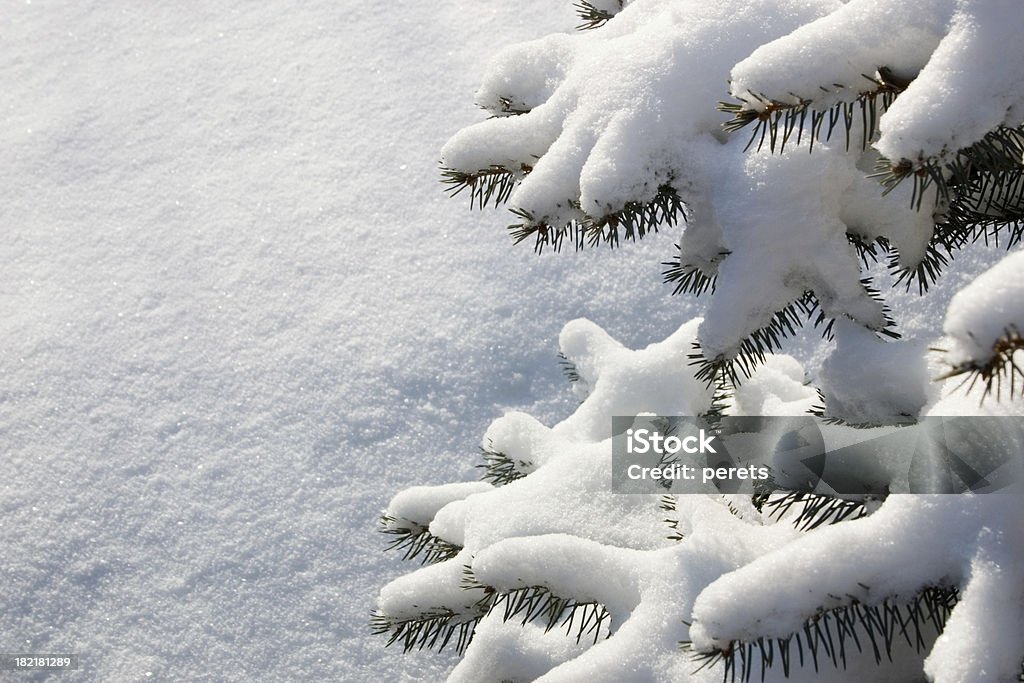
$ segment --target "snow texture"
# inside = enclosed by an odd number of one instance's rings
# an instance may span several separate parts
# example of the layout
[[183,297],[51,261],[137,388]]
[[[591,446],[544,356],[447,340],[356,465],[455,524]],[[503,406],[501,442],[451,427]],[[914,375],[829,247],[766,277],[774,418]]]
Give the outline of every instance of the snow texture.
[[828,414],[844,415],[851,422],[884,424],[916,418],[929,399],[928,385],[932,382],[928,372],[925,350],[921,343],[885,343],[864,329],[842,320],[836,326],[836,348],[822,365],[819,380],[825,399]]
[[[557,335],[566,320],[587,315],[632,345],[666,337],[693,308],[669,301],[658,274],[671,234],[619,254],[592,254],[580,269],[512,249],[491,215],[469,216],[446,200],[437,176],[438,148],[447,136],[476,117],[467,100],[495,48],[577,24],[570,3],[454,4],[321,2],[142,4],[39,1],[6,5],[0,22],[3,104],[0,265],[0,652],[78,652],[82,668],[61,681],[218,680],[430,681],[443,679],[455,657],[385,650],[366,624],[381,582],[402,572],[376,528],[379,514],[397,490],[476,477],[474,450],[490,420],[512,406],[552,420],[572,405],[555,361]],[[620,293],[630,292],[630,312],[624,316]]]
[[798,416],[805,415],[812,409],[817,398],[814,388],[810,386],[804,369],[796,359],[788,355],[778,354],[770,356],[750,380],[737,387],[732,399],[731,414],[755,416],[761,415],[780,416]]

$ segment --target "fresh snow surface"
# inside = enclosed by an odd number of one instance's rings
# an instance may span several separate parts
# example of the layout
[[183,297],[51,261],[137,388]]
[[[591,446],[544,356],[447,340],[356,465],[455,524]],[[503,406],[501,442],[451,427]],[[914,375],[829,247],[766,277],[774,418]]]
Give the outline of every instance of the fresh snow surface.
[[403,654],[369,633],[369,616],[382,583],[408,570],[375,530],[378,516],[395,493],[409,486],[478,478],[476,444],[490,421],[512,406],[542,417],[564,414],[574,404],[557,365],[557,334],[566,321],[585,314],[634,346],[665,338],[694,308],[660,284],[660,268],[677,236],[667,233],[616,252],[536,256],[508,240],[505,212],[474,213],[442,193],[437,166],[440,147],[452,133],[482,116],[471,103],[486,61],[499,46],[576,25],[571,3],[360,3],[344,0],[295,4],[231,2],[170,4],[79,2],[10,3],[0,19],[3,92],[0,284],[0,652],[76,652],[83,667],[61,681],[216,680],[438,681],[456,660],[449,654]]

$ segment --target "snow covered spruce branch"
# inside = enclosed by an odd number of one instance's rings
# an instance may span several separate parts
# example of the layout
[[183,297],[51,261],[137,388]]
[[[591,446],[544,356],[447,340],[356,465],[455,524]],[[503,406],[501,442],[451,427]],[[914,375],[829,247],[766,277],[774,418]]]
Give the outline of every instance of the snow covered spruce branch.
[[[605,681],[773,680],[919,681],[922,668],[936,681],[1003,680],[1020,672],[1024,629],[1024,538],[1019,523],[1023,511],[1021,495],[834,497],[785,489],[763,497],[687,495],[660,498],[611,491],[612,442],[607,433],[612,414],[713,414],[715,397],[684,363],[700,321],[693,320],[663,342],[639,351],[628,351],[587,320],[569,323],[560,339],[565,363],[572,366],[573,389],[586,399],[570,417],[550,429],[522,412],[496,419],[484,437],[488,481],[414,488],[395,496],[384,517],[385,529],[411,528],[428,537],[420,545],[452,552],[423,552],[428,564],[383,588],[374,626],[407,649],[454,647],[465,655],[450,677],[451,681],[578,681],[584,677]],[[817,399],[795,359],[776,354],[736,390],[725,413],[804,415]],[[978,386],[971,395],[956,393],[928,407],[929,416],[977,410]],[[1020,415],[1020,403],[988,404],[986,415]],[[1024,448],[1019,430],[1009,431],[1015,449]],[[777,434],[761,445],[770,451]]]
[[[381,520],[393,548],[424,565],[382,589],[373,627],[407,649],[455,647],[463,655],[451,681],[821,681],[1004,681],[1024,678],[1024,499],[1019,455],[1024,449],[1019,420],[1024,411],[1022,254],[1014,253],[954,296],[931,353],[898,339],[874,263],[887,263],[896,283],[927,290],[962,246],[978,239],[1013,247],[1024,233],[1024,79],[1018,42],[1022,17],[1009,0],[631,0],[578,2],[581,33],[549,37],[507,49],[492,64],[476,100],[492,117],[456,134],[443,150],[444,179],[453,194],[468,194],[472,206],[509,205],[516,218],[511,235],[540,249],[618,243],[681,224],[679,251],[665,273],[677,292],[708,296],[706,314],[646,350],[628,350],[588,320],[569,323],[560,337],[563,370],[583,404],[552,428],[523,413],[510,413],[492,423],[481,445],[485,481],[409,489],[394,498]],[[933,420],[942,438],[881,456],[829,461],[858,493],[821,492],[788,478],[784,444],[798,442],[796,430],[731,434],[736,443],[771,454],[774,486],[752,494],[655,496],[612,492],[612,416],[685,415],[716,424],[734,415],[806,418],[817,414],[833,445],[915,433],[893,425]],[[809,322],[835,343],[813,378],[795,359],[778,353],[784,339]],[[993,454],[1008,493],[913,496],[906,491],[944,491],[956,477],[991,484],[979,467]],[[940,416],[987,415],[988,436]],[[945,453],[964,455],[951,470]]]
[[[510,228],[516,241],[531,239],[536,248],[618,244],[685,220],[679,253],[665,271],[678,292],[711,295],[698,342],[706,379],[723,373],[738,381],[808,320],[830,333],[832,320],[849,320],[886,338],[897,336],[868,268],[878,259],[887,263],[899,283],[927,290],[960,247],[978,238],[1016,244],[1024,211],[1024,134],[1019,130],[1024,83],[1017,75],[1020,56],[1003,38],[1021,28],[1021,17],[1006,0],[855,1],[735,0],[713,4],[682,0],[634,0],[594,29],[574,35],[560,34],[510,48],[495,58],[475,99],[493,117],[457,133],[441,152],[445,177],[454,194],[465,191],[473,205],[509,204],[517,220]],[[751,139],[736,132],[756,121]],[[883,167],[882,185],[872,171]]]
[[971,389],[980,380],[984,385],[983,398],[993,393],[997,401],[1005,395],[1013,396],[1024,390],[1024,360],[1017,353],[1024,354],[1024,338],[1020,335],[1024,325],[1024,283],[1020,275],[1024,270],[1024,253],[1019,252],[1009,256],[958,293],[951,302],[945,325],[949,348],[945,362],[951,367],[945,377],[964,376],[964,381]]

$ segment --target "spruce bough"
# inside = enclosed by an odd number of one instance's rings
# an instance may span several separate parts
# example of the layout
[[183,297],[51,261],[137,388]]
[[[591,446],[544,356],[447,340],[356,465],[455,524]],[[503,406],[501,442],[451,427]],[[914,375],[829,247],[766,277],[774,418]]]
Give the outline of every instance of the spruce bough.
[[[508,206],[512,241],[552,250],[618,247],[661,230],[680,230],[678,250],[664,265],[676,295],[705,299],[705,314],[645,349],[628,350],[589,320],[570,321],[560,336],[562,368],[582,402],[572,415],[552,427],[515,411],[495,421],[481,440],[483,481],[411,489],[396,496],[381,523],[395,548],[425,564],[382,589],[373,628],[406,648],[454,648],[464,655],[449,680],[765,680],[1006,681],[1022,676],[1024,653],[1024,541],[1021,496],[900,494],[834,495],[769,487],[751,496],[643,496],[610,491],[612,415],[695,415],[713,425],[727,415],[813,415],[840,431],[863,435],[939,415],[1005,417],[1001,447],[1024,453],[1020,328],[1024,329],[1021,240],[1024,211],[1024,51],[1018,46],[1024,18],[1009,0],[723,0],[607,0],[577,3],[580,33],[553,36],[510,48],[495,58],[475,99],[491,117],[456,134],[442,152],[443,179],[452,195],[468,195],[471,207]],[[894,287],[925,295],[970,244],[1013,250],[1001,263],[959,289],[928,345],[901,339],[900,312],[886,303]],[[810,322],[831,351],[820,367],[806,368],[780,350]],[[971,259],[997,259],[975,249]]]

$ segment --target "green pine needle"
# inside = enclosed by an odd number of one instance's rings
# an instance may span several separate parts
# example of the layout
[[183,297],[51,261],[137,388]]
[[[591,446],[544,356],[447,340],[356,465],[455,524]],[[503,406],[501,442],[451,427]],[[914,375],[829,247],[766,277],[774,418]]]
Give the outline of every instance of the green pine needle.
[[370,622],[373,635],[390,634],[386,647],[400,641],[405,652],[424,648],[442,651],[454,640],[456,652],[461,655],[469,645],[476,625],[484,613],[469,616],[458,614],[451,610],[443,609],[424,613],[413,618],[396,619],[378,612],[372,612]]
[[538,621],[543,625],[546,632],[556,627],[565,628],[567,635],[574,636],[577,643],[581,642],[584,637],[591,637],[594,644],[601,638],[601,627],[610,619],[610,615],[603,606],[595,602],[581,602],[556,596],[543,586],[532,586],[499,594],[489,611],[502,610],[503,621],[520,620],[522,624]]
[[403,560],[410,560],[419,556],[422,564],[432,564],[453,558],[461,551],[461,547],[444,540],[430,533],[427,527],[409,520],[385,514],[381,517],[379,528],[381,532],[395,537],[389,543],[385,550],[400,550],[403,554]]
[[492,118],[497,118],[511,116],[517,116],[529,113],[531,110],[525,103],[512,97],[505,96],[497,98],[497,107],[489,106],[483,107],[492,114]]
[[995,341],[987,358],[971,360],[954,366],[945,374],[936,379],[941,380],[961,376],[965,377],[958,388],[966,385],[969,392],[979,381],[983,382],[985,389],[982,395],[981,402],[994,393],[997,401],[1001,400],[1003,392],[1007,390],[1008,397],[1024,396],[1024,369],[1015,355],[1018,351],[1024,351],[1024,338],[1014,324],[1004,329],[1004,333]]
[[[906,86],[892,78],[892,73],[882,67],[877,76],[863,76],[873,85],[869,89],[859,91],[848,101],[842,101],[825,110],[814,110],[812,100],[795,97],[789,102],[772,99],[765,96],[751,94],[751,99],[738,98],[737,102],[719,102],[718,110],[733,117],[722,125],[727,133],[737,132],[751,124],[755,124],[745,149],[749,149],[755,145],[758,152],[767,144],[770,151],[781,153],[790,142],[799,145],[806,139],[812,152],[815,143],[829,141],[838,128],[844,132],[847,151],[854,141],[865,150],[877,132],[879,118]],[[850,90],[839,84],[833,84],[832,88],[822,88],[826,92]],[[858,122],[861,133],[859,140],[853,141],[853,129]]]
[[469,191],[470,207],[482,209],[488,206],[499,206],[507,202],[512,192],[521,179],[533,169],[523,163],[517,173],[500,165],[493,165],[486,169],[482,169],[472,173],[446,168],[441,168],[442,180],[450,197],[454,197],[465,191]]
[[804,491],[787,491],[781,494],[768,496],[759,509],[775,519],[782,518],[795,508],[796,514],[791,521],[794,527],[802,531],[811,531],[821,526],[834,524],[848,520],[858,519],[867,515],[866,500],[847,499]]
[[576,642],[580,643],[584,636],[592,636],[595,643],[600,639],[602,625],[611,618],[605,607],[596,602],[578,601],[557,596],[544,586],[531,586],[500,592],[496,588],[480,583],[470,567],[466,566],[463,571],[462,588],[466,590],[482,590],[484,597],[476,604],[485,610],[485,615],[501,610],[503,621],[520,620],[523,625],[537,621],[543,624],[546,632],[558,626],[565,627],[567,635],[575,634]]
[[622,0],[618,0],[618,10],[615,12],[610,12],[604,9],[598,8],[586,0],[579,0],[572,4],[583,23],[576,26],[577,30],[591,30],[602,26],[614,17],[614,15],[617,11],[622,9]]
[[[665,268],[663,272],[663,282],[667,284],[674,283],[673,295],[684,293],[699,296],[707,292],[714,292],[717,279],[717,272],[709,275],[697,265],[685,261],[680,244],[675,244],[677,253],[673,260],[661,263]],[[729,255],[729,251],[721,251],[711,266],[716,266],[723,259]]]
[[[776,312],[768,324],[750,333],[739,345],[734,356],[730,357],[721,354],[713,358],[706,358],[698,343],[694,343],[692,353],[688,355],[690,365],[699,366],[694,377],[705,382],[709,388],[723,380],[737,387],[744,379],[749,379],[757,368],[765,361],[767,356],[781,350],[783,340],[794,335],[808,321],[816,328],[821,328],[823,337],[831,339],[835,321],[825,314],[813,292],[808,291],[800,298]],[[883,306],[883,325],[872,330],[879,336],[899,340],[900,334],[894,330],[895,323],[887,308]],[[869,279],[865,278],[860,281],[865,293],[877,301],[882,302],[881,293],[873,287]]]
[[[619,210],[595,219],[590,217],[558,226],[553,225],[525,210],[516,208],[511,211],[520,221],[507,227],[516,244],[532,238],[535,252],[542,253],[546,247],[559,252],[568,237],[576,251],[605,244],[610,247],[616,247],[626,240],[633,242],[658,231],[661,226],[675,226],[681,218],[685,220],[684,205],[677,192],[668,183],[660,186],[655,197],[647,203],[628,202]],[[578,202],[569,199],[568,203],[578,207]]]
[[572,383],[579,382],[581,379],[576,364],[572,361],[560,351],[557,358],[563,374],[568,381]]
[[503,486],[525,476],[535,469],[533,463],[514,459],[503,453],[494,451],[492,447],[485,448],[481,447],[480,451],[485,462],[475,467],[485,469],[481,479],[489,482],[495,486]]
[[907,603],[891,599],[876,605],[864,605],[851,596],[849,604],[835,609],[820,611],[808,620],[802,630],[783,638],[760,638],[755,641],[733,641],[727,647],[707,652],[695,652],[690,641],[680,643],[683,650],[691,652],[698,671],[721,663],[724,683],[749,683],[758,671],[761,682],[765,680],[767,672],[774,667],[781,668],[783,675],[788,678],[794,670],[811,664],[817,673],[826,665],[846,669],[849,652],[863,653],[868,647],[878,664],[893,660],[893,645],[900,640],[921,653],[942,631],[959,598],[958,589],[949,587],[931,587],[925,589]]

